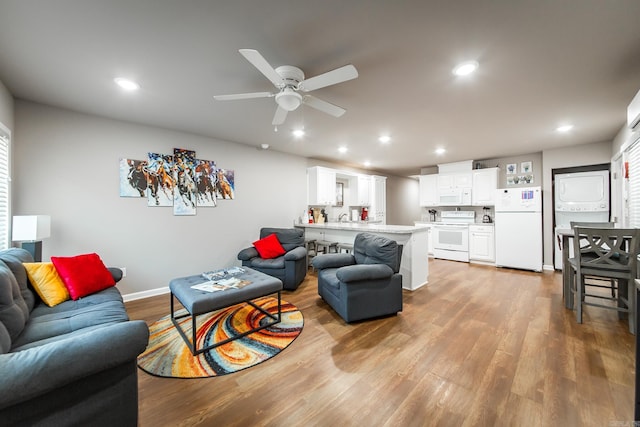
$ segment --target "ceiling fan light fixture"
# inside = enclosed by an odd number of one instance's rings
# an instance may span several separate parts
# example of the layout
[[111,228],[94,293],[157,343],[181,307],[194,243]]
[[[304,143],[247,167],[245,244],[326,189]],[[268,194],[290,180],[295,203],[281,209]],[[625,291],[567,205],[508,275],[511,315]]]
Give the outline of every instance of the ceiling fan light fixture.
[[276,103],[282,108],[287,111],[293,111],[299,107],[302,103],[302,96],[293,90],[294,89],[286,88],[275,96]]

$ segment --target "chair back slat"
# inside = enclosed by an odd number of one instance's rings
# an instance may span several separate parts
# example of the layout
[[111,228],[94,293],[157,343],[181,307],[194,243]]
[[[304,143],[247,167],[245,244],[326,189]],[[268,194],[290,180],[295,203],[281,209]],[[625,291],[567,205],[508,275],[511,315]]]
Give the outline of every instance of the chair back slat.
[[605,271],[631,272],[635,273],[636,269],[634,260],[638,253],[638,229],[575,227],[573,243],[576,256],[581,267],[587,269],[599,269]]

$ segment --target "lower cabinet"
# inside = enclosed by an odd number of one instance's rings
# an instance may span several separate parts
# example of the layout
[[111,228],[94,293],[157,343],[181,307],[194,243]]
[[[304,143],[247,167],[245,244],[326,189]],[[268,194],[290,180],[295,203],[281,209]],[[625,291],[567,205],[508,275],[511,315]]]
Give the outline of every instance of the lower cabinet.
[[489,225],[469,225],[469,257],[471,261],[495,262],[495,246],[494,227]]

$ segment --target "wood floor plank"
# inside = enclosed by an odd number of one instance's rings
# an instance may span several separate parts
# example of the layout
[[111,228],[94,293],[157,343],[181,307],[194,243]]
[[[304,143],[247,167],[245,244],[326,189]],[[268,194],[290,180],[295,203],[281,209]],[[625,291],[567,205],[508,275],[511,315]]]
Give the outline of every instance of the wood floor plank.
[[[399,315],[347,325],[317,294],[317,278],[311,272],[297,291],[284,293],[282,298],[296,305],[304,315],[304,329],[298,338],[275,358],[243,371],[215,378],[182,380],[155,377],[139,370],[140,426],[251,425],[282,426],[502,426],[611,425],[624,422],[632,424],[634,389],[634,338],[628,331],[628,323],[609,310],[586,307],[583,324],[576,324],[574,313],[564,308],[560,272],[535,273],[441,260],[430,260],[429,285],[412,292],[403,291],[404,307]],[[169,312],[169,295],[125,303],[130,317],[151,323]]]

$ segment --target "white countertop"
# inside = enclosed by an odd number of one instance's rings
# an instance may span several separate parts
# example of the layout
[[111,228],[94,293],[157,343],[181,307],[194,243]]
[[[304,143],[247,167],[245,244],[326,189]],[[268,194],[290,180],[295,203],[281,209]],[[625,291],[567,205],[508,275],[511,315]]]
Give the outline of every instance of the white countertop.
[[348,230],[359,231],[398,234],[408,234],[427,230],[424,226],[391,225],[379,224],[355,223],[348,223],[328,222],[330,223],[299,224],[295,224],[296,227],[315,229]]

